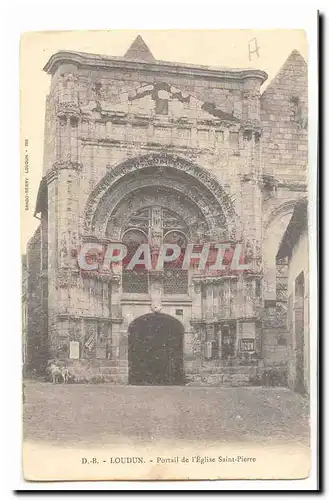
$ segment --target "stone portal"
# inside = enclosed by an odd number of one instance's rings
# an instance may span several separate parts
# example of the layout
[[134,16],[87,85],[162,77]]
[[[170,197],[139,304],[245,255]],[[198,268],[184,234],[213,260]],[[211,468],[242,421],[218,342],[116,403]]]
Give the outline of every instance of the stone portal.
[[[157,61],[139,37],[122,58],[64,51],[53,55],[44,69],[53,78],[46,103],[44,165],[35,210],[41,224],[28,246],[23,292],[24,330],[27,337],[24,357],[27,368],[42,373],[49,359],[58,358],[78,377],[89,380],[99,377],[115,384],[128,382],[128,343],[129,347],[129,383],[134,384],[183,384],[183,330],[184,334],[184,375],[186,382],[197,385],[248,384],[250,371],[285,365],[292,340],[285,323],[288,306],[286,264],[276,266],[276,254],[297,199],[304,197],[307,186],[307,64],[295,50],[262,94],[260,89],[267,76],[264,71],[253,69],[224,69]],[[141,242],[150,244],[151,270],[138,265],[131,269],[119,264],[104,273],[80,268],[78,257],[83,246],[91,244],[97,251],[95,258],[100,266],[106,246],[112,242],[122,242],[128,247],[127,262]],[[220,272],[199,266],[197,260],[186,270],[181,265],[188,244],[196,245],[193,251],[200,253],[203,244],[215,245],[225,243],[232,249],[241,243],[244,262],[249,268],[236,273],[228,261]],[[179,262],[168,262],[159,270],[156,265],[161,245],[175,243],[182,249]],[[306,324],[299,324],[301,341],[292,349],[301,351],[297,363],[307,366],[306,351],[302,349]],[[302,311],[298,309],[296,321],[301,320]]]

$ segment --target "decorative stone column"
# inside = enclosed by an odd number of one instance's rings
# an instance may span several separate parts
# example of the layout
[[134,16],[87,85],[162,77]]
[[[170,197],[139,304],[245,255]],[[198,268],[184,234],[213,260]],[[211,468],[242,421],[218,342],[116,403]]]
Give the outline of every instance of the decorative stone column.
[[262,167],[260,143],[261,134],[260,117],[260,85],[262,82],[256,78],[247,78],[244,83],[243,104],[243,120],[242,124],[243,140],[243,156],[244,160],[240,174],[242,199],[241,216],[243,219],[243,236],[245,244],[249,246],[251,252],[249,264],[254,272],[259,270],[261,265],[261,252],[260,250],[262,238],[262,223],[261,219],[262,215]]
[[[256,342],[256,323],[258,312],[257,304],[259,300],[256,296],[256,280],[260,278],[262,267],[261,247],[262,243],[262,180],[261,137],[260,114],[260,80],[256,78],[248,78],[244,81],[243,102],[243,119],[242,123],[243,143],[243,162],[240,174],[242,207],[241,212],[243,235],[243,242],[245,262],[248,266],[248,270],[239,282],[240,294],[242,287],[244,301],[243,308],[243,319],[238,323],[236,348],[241,349],[241,341],[246,340],[243,344],[247,347]],[[248,344],[248,340],[253,341]]]
[[114,360],[120,360],[120,348],[121,326],[122,321],[121,306],[121,294],[122,290],[121,285],[121,277],[118,273],[112,276],[111,285],[111,326],[112,324],[111,332],[112,336],[111,341],[111,346],[112,350],[111,357]]
[[[60,327],[57,318],[58,314],[74,314],[74,308],[78,301],[76,257],[71,256],[79,246],[79,193],[81,165],[79,161],[79,141],[80,113],[78,95],[78,79],[74,74],[76,66],[63,64],[58,70],[57,74],[53,78],[52,88],[47,111],[53,119],[53,139],[51,145],[48,144],[47,157],[49,161],[45,181],[47,185],[48,203],[48,309],[49,313],[48,326],[51,355],[55,354],[59,343]],[[66,272],[68,286],[62,286],[63,272]],[[65,310],[60,310],[60,305],[65,303]]]
[[222,356],[222,330],[220,324],[216,329],[216,330],[215,334],[217,338],[218,350],[218,359],[221,360]]
[[160,312],[162,309],[162,294],[163,274],[163,270],[158,270],[153,269],[149,271],[149,292],[151,300],[151,308],[152,312]]
[[151,242],[151,254],[152,268],[149,272],[149,294],[151,298],[151,310],[154,312],[160,312],[162,308],[162,294],[163,274],[163,270],[157,270],[156,265],[162,240],[162,211],[161,207],[153,207],[151,211],[150,244]]
[[201,294],[202,284],[199,278],[193,278],[192,281],[192,318],[195,319],[201,319],[202,317],[202,292]]
[[[48,174],[49,181],[53,179],[55,189],[53,190],[54,198],[49,196],[49,205],[55,204],[56,222],[56,266],[59,270],[65,269],[73,275],[77,272],[76,256],[80,241],[79,235],[80,231],[80,219],[79,200],[80,178],[82,167],[80,161],[79,149],[80,111],[78,99],[78,78],[73,74],[74,68],[63,68],[58,79],[56,86],[57,99],[55,104],[56,128],[56,160]],[[66,302],[66,312],[74,315],[79,299],[79,291],[71,284],[66,290],[66,301],[62,291],[62,303]],[[50,249],[54,242],[49,245]]]

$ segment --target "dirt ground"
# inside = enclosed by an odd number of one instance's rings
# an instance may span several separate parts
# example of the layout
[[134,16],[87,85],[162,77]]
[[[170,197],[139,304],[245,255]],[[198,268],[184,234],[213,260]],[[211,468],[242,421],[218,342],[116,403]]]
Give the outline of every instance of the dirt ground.
[[146,442],[154,442],[158,439],[165,439],[176,443],[180,440],[187,442],[238,442],[277,443],[286,441],[308,445],[308,404],[307,400],[285,388],[240,387],[234,388],[209,387],[145,386],[77,385],[68,385],[26,381],[25,386],[24,423],[24,435],[27,440],[48,442],[81,446],[81,445],[116,442],[127,444]]

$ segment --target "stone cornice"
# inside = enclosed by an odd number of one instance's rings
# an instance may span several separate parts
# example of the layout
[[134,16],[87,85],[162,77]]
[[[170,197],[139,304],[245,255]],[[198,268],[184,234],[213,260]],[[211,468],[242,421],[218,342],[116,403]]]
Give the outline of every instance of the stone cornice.
[[202,326],[213,325],[219,326],[225,324],[230,324],[240,322],[252,322],[259,323],[260,319],[257,315],[247,317],[243,316],[232,317],[228,318],[217,318],[193,317],[190,321],[191,325],[198,325]]
[[151,141],[144,144],[139,142],[134,142],[130,140],[122,140],[116,139],[85,136],[79,136],[79,138],[83,144],[106,148],[116,148],[121,149],[124,147],[133,147],[138,144],[139,149],[146,154],[153,153],[153,154],[166,152],[168,154],[185,155],[191,158],[197,158],[197,155],[204,154],[207,152],[213,152],[214,148],[210,146],[200,148],[200,147],[178,144],[164,144],[159,142]]
[[[192,300],[189,296],[183,295],[176,296],[163,296],[161,301],[163,306],[176,306],[174,307],[182,306],[182,307],[186,306],[191,307],[192,305]],[[120,301],[121,305],[146,305],[150,306],[152,302],[151,298],[145,294],[145,297],[136,297],[136,295],[130,297],[128,296],[134,294],[123,294]]]
[[203,284],[209,284],[221,282],[228,280],[252,279],[258,279],[262,277],[262,274],[258,272],[248,270],[244,270],[241,274],[231,274],[214,276],[208,275],[192,276],[192,280],[194,284],[202,283]]
[[104,272],[94,271],[82,270],[80,271],[81,275],[81,279],[91,279],[106,283],[114,282],[118,282],[118,277],[111,272],[106,273]]
[[201,283],[208,283],[206,284],[221,282],[227,280],[239,279],[239,276],[230,274],[231,275],[206,276],[207,275],[193,276],[192,280],[194,284]]
[[82,170],[82,164],[79,162],[68,160],[65,160],[61,161],[57,161],[53,164],[52,168],[48,171],[44,177],[46,181],[48,184],[57,177],[58,172],[61,170],[67,169],[72,170],[79,172]]
[[99,118],[92,117],[92,112],[83,108],[81,109],[74,105],[71,107],[64,103],[57,115],[71,115],[75,112],[85,121],[89,121],[97,123],[108,123],[137,126],[148,128],[149,125],[162,128],[176,128],[178,129],[193,128],[204,130],[214,129],[223,131],[226,128],[235,128],[238,132],[239,128],[251,130],[258,133],[260,130],[259,122],[253,121],[242,121],[238,118],[234,117],[234,121],[214,116],[207,119],[199,119],[183,117],[171,117],[167,120],[162,120],[157,116],[146,115],[141,118],[138,114],[127,113],[109,109],[99,111]]
[[288,189],[292,191],[296,191],[307,192],[307,184],[302,182],[298,182],[282,181],[278,181],[277,187],[280,188],[284,188]]
[[106,245],[114,243],[123,243],[120,241],[115,240],[108,238],[100,238],[92,234],[85,234],[81,236],[82,241],[85,243],[97,243],[102,245]]
[[267,78],[267,73],[261,70],[253,69],[236,69],[222,68],[184,63],[179,63],[164,61],[153,61],[151,62],[130,60],[122,57],[106,56],[68,51],[61,51],[52,55],[43,70],[52,75],[60,65],[68,64],[75,65],[79,68],[94,68],[95,70],[104,69],[108,69],[131,70],[153,72],[160,72],[175,75],[179,75],[191,77],[209,78],[215,80],[228,80],[241,81],[247,78],[254,78],[260,80],[260,86]]
[[85,321],[93,321],[105,323],[116,323],[120,324],[123,322],[123,318],[116,318],[97,316],[79,316],[72,314],[64,312],[60,312],[57,314],[57,318],[63,320],[67,320],[80,321],[78,322]]

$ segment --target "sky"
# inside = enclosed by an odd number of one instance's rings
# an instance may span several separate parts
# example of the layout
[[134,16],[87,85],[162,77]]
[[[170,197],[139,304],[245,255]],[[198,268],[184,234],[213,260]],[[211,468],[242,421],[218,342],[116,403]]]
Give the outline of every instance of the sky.
[[[300,30],[152,30],[64,31],[34,32],[25,33],[21,38],[20,55],[21,136],[21,251],[25,254],[26,244],[40,222],[33,216],[38,188],[42,175],[45,100],[49,89],[51,76],[46,74],[43,69],[51,55],[61,50],[70,50],[111,56],[123,56],[137,35],[141,35],[156,59],[177,62],[200,64],[232,68],[256,68],[264,70],[269,74],[265,87],[272,80],[293,50],[298,50],[307,62],[308,56],[307,42],[304,31]],[[251,61],[249,57],[248,44],[255,37],[257,41],[258,53],[251,54]],[[28,179],[28,187],[29,207],[25,206],[24,188]],[[29,169],[28,173],[24,173],[25,154],[28,155]],[[28,146],[24,147],[27,139]]]

